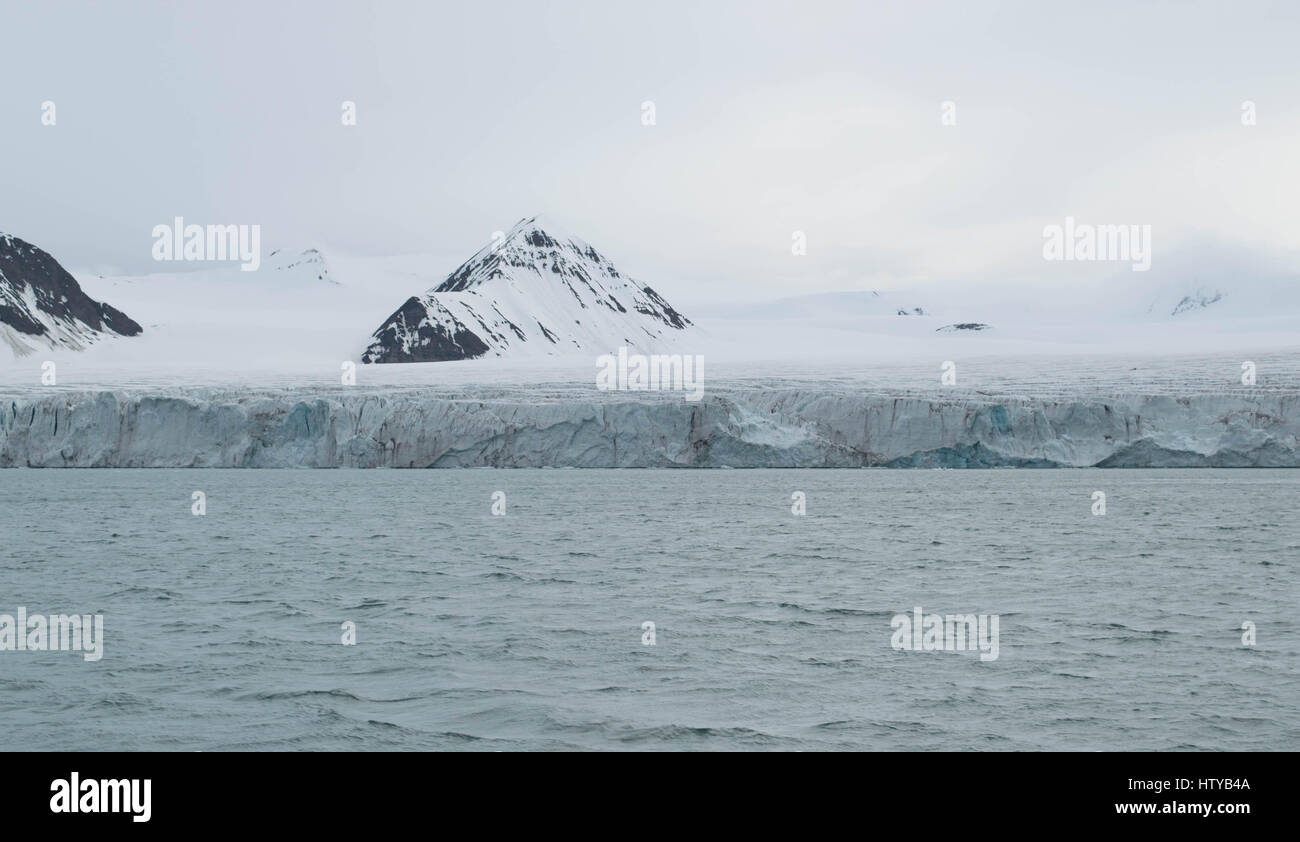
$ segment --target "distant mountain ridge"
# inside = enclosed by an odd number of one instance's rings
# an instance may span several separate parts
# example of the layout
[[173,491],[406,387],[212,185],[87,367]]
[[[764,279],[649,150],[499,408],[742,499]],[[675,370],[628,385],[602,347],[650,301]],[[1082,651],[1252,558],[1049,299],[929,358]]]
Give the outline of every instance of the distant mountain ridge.
[[318,248],[309,248],[297,254],[281,249],[272,250],[268,255],[268,260],[273,270],[294,274],[309,280],[313,275],[315,280],[335,284],[340,283],[330,273],[325,257]]
[[77,281],[50,255],[38,247],[10,235],[0,235],[0,335],[16,356],[25,356],[41,348],[80,350],[108,335],[135,336],[143,332],[141,326],[110,304],[93,301],[81,288]]
[[461,360],[490,356],[533,357],[582,352],[605,354],[620,346],[645,351],[669,346],[693,325],[653,289],[622,274],[611,261],[582,239],[557,232],[553,225],[543,226],[535,217],[525,219],[480,250],[431,291],[409,298],[373,333],[361,359],[364,364]]

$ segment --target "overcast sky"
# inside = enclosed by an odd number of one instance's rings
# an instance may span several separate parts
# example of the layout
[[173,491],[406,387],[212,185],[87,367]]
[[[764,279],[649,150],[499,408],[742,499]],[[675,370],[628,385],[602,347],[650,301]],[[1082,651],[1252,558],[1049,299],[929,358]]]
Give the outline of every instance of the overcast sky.
[[[182,215],[188,222],[261,224],[264,248],[322,246],[352,253],[438,253],[464,258],[522,216],[544,213],[667,293],[742,292],[759,296],[996,279],[1049,286],[1078,277],[1042,260],[1042,226],[1064,220],[1153,225],[1154,268],[1248,256],[1251,271],[1294,270],[1300,241],[1300,3],[915,3],[373,2],[37,3],[0,0],[5,37],[0,56],[0,228],[41,245],[69,267],[149,273],[152,226]],[[357,126],[341,125],[340,105],[356,102]],[[57,125],[41,125],[41,102],[56,103]],[[807,234],[808,255],[790,254],[795,230]],[[1256,103],[1258,125],[1242,126],[1244,100]],[[956,103],[956,126],[941,125],[942,102]],[[654,101],[656,125],[642,125],[642,102]]]

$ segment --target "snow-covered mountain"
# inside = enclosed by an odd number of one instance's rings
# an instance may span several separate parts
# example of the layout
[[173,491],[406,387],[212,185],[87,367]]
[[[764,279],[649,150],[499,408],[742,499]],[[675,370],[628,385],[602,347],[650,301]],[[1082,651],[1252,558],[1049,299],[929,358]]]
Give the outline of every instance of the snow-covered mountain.
[[142,332],[140,325],[112,306],[92,300],[72,276],[48,253],[18,238],[0,234],[0,335],[16,356],[25,356],[40,348],[79,350],[107,335],[135,336]]
[[475,254],[434,289],[410,298],[373,333],[361,360],[367,364],[458,360],[485,357],[538,357],[579,353],[606,354],[621,346],[643,353],[671,348],[693,324],[651,288],[622,274],[608,259],[583,240],[560,233],[532,218],[523,220]]
[[277,275],[285,275],[304,280],[312,280],[334,284],[340,283],[332,277],[324,255],[317,248],[310,248],[299,253],[278,249],[271,252],[268,256],[268,262]]
[[1228,319],[1278,318],[1283,316],[1300,317],[1300,278],[1295,275],[1264,276],[1243,274],[1239,277],[1193,276],[1172,278],[1145,293],[1147,303],[1141,316],[1154,321],[1195,321],[1201,325],[1209,321],[1218,323]]

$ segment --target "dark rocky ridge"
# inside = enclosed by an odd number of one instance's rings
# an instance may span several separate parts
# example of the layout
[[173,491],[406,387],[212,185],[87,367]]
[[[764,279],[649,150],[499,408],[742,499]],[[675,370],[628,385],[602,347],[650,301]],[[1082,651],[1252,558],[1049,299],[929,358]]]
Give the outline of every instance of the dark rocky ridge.
[[[381,354],[369,351],[361,358],[364,363],[381,362],[396,363],[479,358],[489,350],[487,345],[453,316],[447,313],[447,324],[432,321],[427,318],[430,307],[436,306],[436,302],[425,301],[413,296],[387,320],[375,335],[375,341],[386,350]],[[404,337],[412,338],[412,342],[403,342]]]
[[86,294],[75,279],[48,253],[18,238],[6,235],[0,237],[0,323],[23,335],[42,339],[45,343],[80,349],[85,341],[93,341],[95,334],[138,335],[143,332],[140,325],[109,304],[95,301]]

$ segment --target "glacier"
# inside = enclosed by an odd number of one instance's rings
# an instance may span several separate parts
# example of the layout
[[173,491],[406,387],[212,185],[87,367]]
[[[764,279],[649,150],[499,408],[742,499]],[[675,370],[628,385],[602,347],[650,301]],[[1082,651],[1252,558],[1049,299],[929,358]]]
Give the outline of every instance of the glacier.
[[461,394],[409,388],[332,388],[260,389],[213,387],[177,390],[107,388],[13,394],[0,405],[0,467],[242,467],[246,468],[499,467],[904,467],[927,468],[1034,467],[1300,467],[1300,390],[1245,389],[1232,393],[1045,396],[920,393],[889,395],[806,383],[714,388],[698,403],[665,393],[550,393],[545,390],[503,389]]

